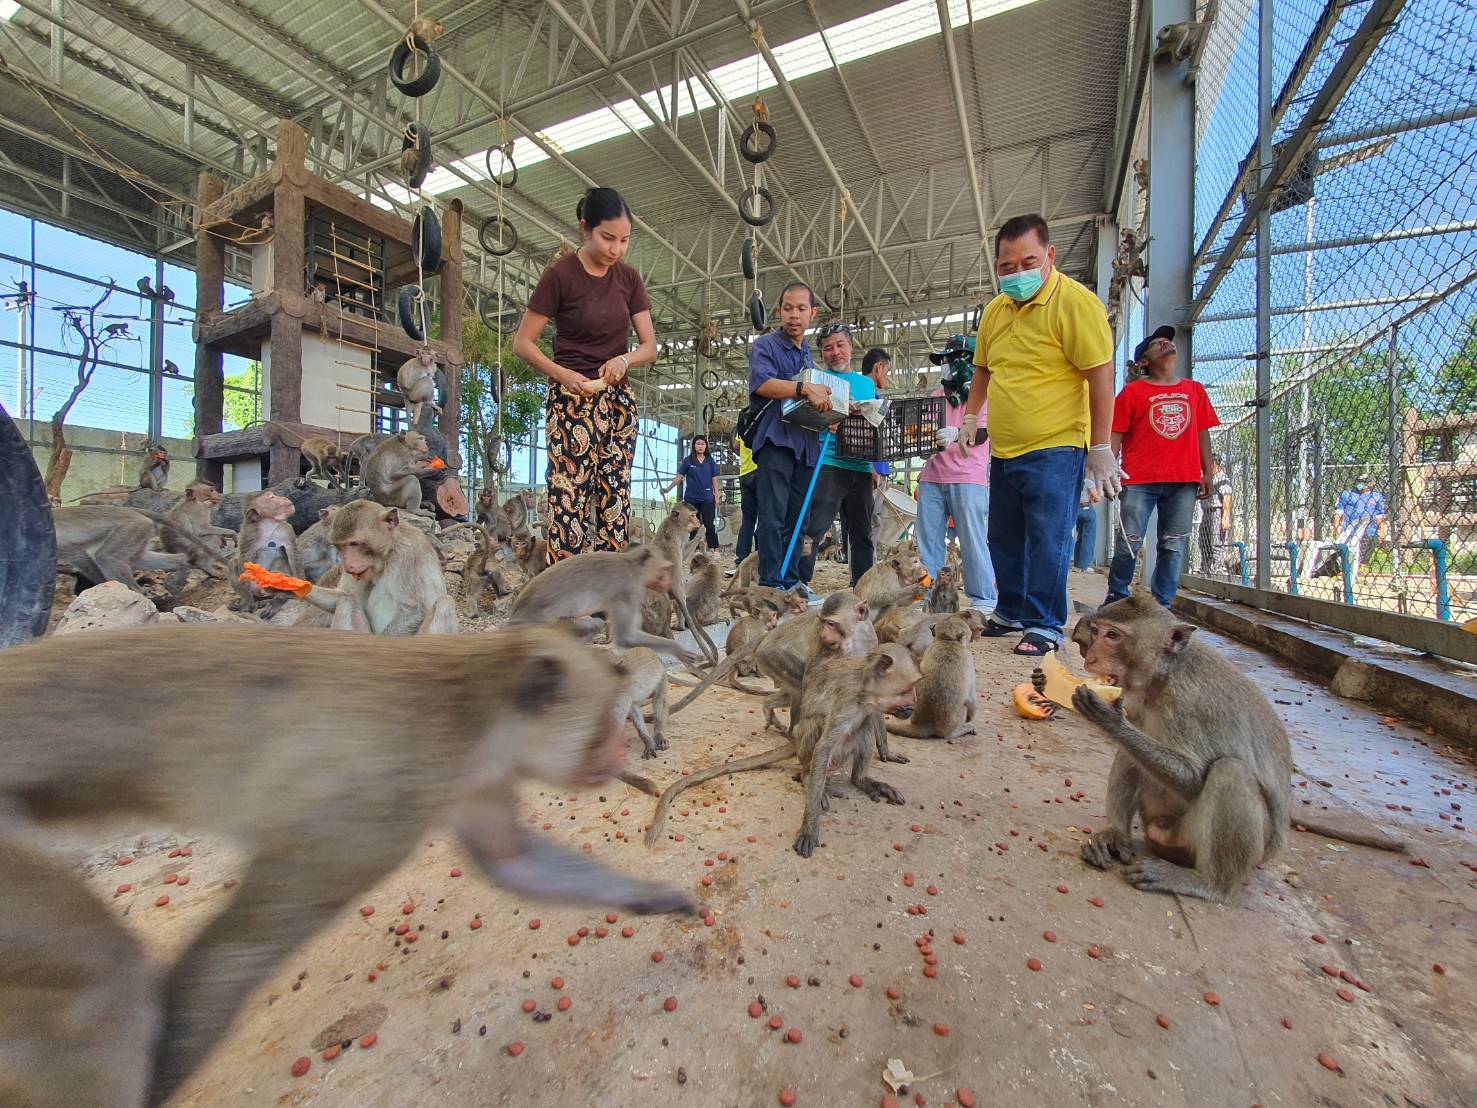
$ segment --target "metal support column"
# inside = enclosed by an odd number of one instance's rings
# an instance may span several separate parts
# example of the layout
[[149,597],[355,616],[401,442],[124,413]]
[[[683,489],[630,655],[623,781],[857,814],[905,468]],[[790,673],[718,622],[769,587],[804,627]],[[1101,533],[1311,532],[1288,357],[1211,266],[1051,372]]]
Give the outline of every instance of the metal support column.
[[[1185,317],[1193,294],[1193,255],[1194,243],[1193,204],[1194,157],[1196,141],[1193,86],[1186,83],[1186,64],[1159,60],[1151,62],[1149,86],[1149,161],[1150,183],[1146,223],[1150,234],[1144,257],[1150,277],[1145,295],[1145,332],[1166,323],[1180,329],[1176,339],[1181,373],[1193,375],[1193,348]],[[1150,15],[1152,29],[1195,19],[1194,0],[1151,0]]]
[[1255,586],[1260,589],[1270,589],[1271,448],[1269,443],[1271,427],[1269,401],[1271,389],[1270,276],[1271,218],[1270,199],[1266,191],[1272,167],[1271,111],[1273,90],[1273,0],[1258,0],[1258,99],[1257,176],[1260,206],[1256,218],[1256,262],[1255,299],[1256,315],[1255,466],[1256,509]]
[[149,372],[148,435],[157,441],[163,438],[162,426],[164,353],[164,299],[160,291],[164,286],[164,262],[162,257],[156,257],[152,286],[154,293],[149,298]]

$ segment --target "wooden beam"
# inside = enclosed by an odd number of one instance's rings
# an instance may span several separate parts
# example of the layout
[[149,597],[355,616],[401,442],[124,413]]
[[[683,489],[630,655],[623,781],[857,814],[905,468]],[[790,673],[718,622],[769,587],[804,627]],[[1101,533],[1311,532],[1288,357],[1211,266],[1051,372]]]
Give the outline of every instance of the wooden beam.
[[[197,324],[194,376],[195,384],[194,395],[197,477],[215,482],[219,487],[223,476],[222,466],[203,457],[198,450],[199,437],[221,432],[223,425],[223,363],[221,351],[200,341]],[[196,235],[197,292],[196,297],[197,321],[220,316],[224,295],[225,246],[221,239],[201,229]],[[202,172],[197,180],[197,212],[219,200],[224,191],[224,182],[213,174]]]
[[441,310],[440,339],[449,351],[455,351],[456,360],[446,364],[446,400],[438,425],[447,443],[447,463],[455,467],[462,465],[459,451],[460,399],[462,352],[461,337],[462,327],[463,289],[460,246],[462,233],[462,203],[454,199],[442,218],[442,235],[444,247],[440,281]]

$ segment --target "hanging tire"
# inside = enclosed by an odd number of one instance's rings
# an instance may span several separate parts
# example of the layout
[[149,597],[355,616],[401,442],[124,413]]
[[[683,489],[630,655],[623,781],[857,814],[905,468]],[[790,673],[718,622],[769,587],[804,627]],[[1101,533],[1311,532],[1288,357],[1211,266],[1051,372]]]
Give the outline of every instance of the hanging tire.
[[442,260],[442,238],[440,225],[434,212],[429,206],[424,206],[412,221],[411,240],[411,253],[422,273],[431,274],[439,271]]
[[431,134],[429,126],[418,121],[407,123],[402,139],[402,151],[414,149],[416,153],[416,160],[413,170],[407,175],[410,189],[419,189],[424,182],[431,165]]
[[484,324],[495,330],[498,326],[499,318],[510,313],[516,313],[519,309],[519,304],[506,294],[496,294],[483,292],[481,299],[481,303],[479,307],[479,316]]
[[[742,134],[739,149],[744,159],[752,164],[759,164],[768,160],[777,149],[777,134],[769,123],[757,121],[750,126],[745,128]],[[756,130],[768,140],[761,146],[754,145]]]
[[755,259],[755,243],[753,237],[749,237],[744,240],[741,258],[743,275],[746,280],[753,280],[756,274]]
[[[775,217],[775,204],[772,196],[766,188],[756,185],[751,186],[742,193],[737,203],[738,211],[744,222],[751,226],[762,227],[769,225]],[[750,198],[758,204],[757,212],[750,212]]]
[[425,341],[426,331],[426,322],[424,316],[425,299],[418,286],[408,285],[400,289],[397,299],[397,311],[400,324],[405,332],[413,341],[420,342]]
[[[515,187],[518,177],[518,169],[513,160],[513,142],[509,142],[500,146],[490,147],[486,154],[486,163],[488,178],[494,186],[506,189]],[[511,169],[504,180],[493,168],[492,156],[494,152],[500,152]]]
[[831,311],[839,311],[844,301],[844,286],[838,282],[826,289],[822,294],[822,299]]
[[705,428],[712,423],[715,413],[713,404],[707,404],[704,408],[702,414],[702,421]]
[[757,287],[751,293],[749,300],[749,310],[752,325],[756,331],[764,330],[766,324],[767,314],[762,295]]
[[709,370],[705,370],[700,378],[701,387],[706,391],[711,392],[717,389],[719,382],[719,378],[715,371]]
[[[426,41],[419,36],[410,36],[410,45],[402,38],[392,53],[389,68],[390,80],[403,95],[413,98],[421,97],[432,90],[437,85],[440,75],[440,64],[439,57]],[[415,53],[424,55],[426,59],[425,68],[416,76],[410,79],[405,76],[406,67]]]
[[[484,221],[478,230],[478,240],[484,251],[495,257],[502,257],[511,254],[519,242],[518,232],[509,220],[500,216],[493,216]],[[498,238],[503,240],[499,245],[499,240],[492,237],[491,232],[499,228],[504,232]]]
[[27,441],[4,408],[0,406],[0,503],[6,505],[7,524],[0,528],[0,647],[19,644],[41,636],[47,629],[53,599],[56,571],[56,546],[53,519],[45,487]]

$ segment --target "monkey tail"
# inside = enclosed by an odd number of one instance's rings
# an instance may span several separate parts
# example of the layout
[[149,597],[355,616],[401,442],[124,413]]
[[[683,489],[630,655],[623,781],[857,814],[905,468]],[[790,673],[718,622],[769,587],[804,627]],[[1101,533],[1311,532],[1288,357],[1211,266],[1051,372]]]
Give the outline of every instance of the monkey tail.
[[626,784],[641,791],[653,796],[660,796],[655,786],[650,780],[625,769],[618,774],[619,779]]
[[150,519],[158,528],[167,529],[186,543],[192,546],[203,556],[211,562],[219,563],[226,571],[226,579],[230,579],[229,566],[217,551],[207,546],[192,533],[179,526],[175,521],[164,515],[140,508],[130,507],[130,509]]
[[675,704],[670,707],[668,713],[669,717],[679,712],[715,683],[731,674],[740,662],[736,656],[729,656],[711,672],[688,694]]
[[672,804],[678,795],[687,789],[718,777],[745,771],[764,768],[781,762],[795,754],[795,747],[789,742],[766,753],[729,761],[680,779],[665,790],[659,799],[644,840],[648,847],[654,846],[660,837]]
[[1371,825],[1368,830],[1345,829],[1334,825],[1294,816],[1290,823],[1296,830],[1309,832],[1339,841],[1397,853],[1406,853],[1409,845],[1402,839],[1388,835]]
[[750,695],[759,696],[767,696],[776,690],[763,688],[745,683],[736,675],[730,675],[728,682],[729,687]]

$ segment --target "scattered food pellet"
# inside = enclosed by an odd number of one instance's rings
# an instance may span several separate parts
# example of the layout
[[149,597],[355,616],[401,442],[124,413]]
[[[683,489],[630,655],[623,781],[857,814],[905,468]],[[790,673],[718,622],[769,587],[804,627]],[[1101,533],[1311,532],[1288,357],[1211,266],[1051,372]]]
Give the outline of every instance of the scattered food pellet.
[[1432,972],[1443,976],[1446,972],[1444,965],[1439,963],[1432,964]]
[[533,918],[528,921],[528,928],[531,930],[537,930],[541,925],[541,920],[537,918]]
[[531,1013],[535,1011],[537,1007],[536,1001],[532,999],[525,999],[521,1005],[523,1013]]
[[1289,1017],[1282,1017],[1281,1021],[1281,1026],[1286,1029],[1292,1029],[1293,1025]]
[[1105,902],[1102,897],[1094,897],[1090,898],[1089,903],[1095,907],[1103,907]]
[[886,996],[890,999],[895,1000],[900,997],[900,991],[894,986],[888,986],[885,991]]
[[667,996],[663,1002],[663,1009],[668,1012],[672,1012],[676,1010],[678,1006],[678,999],[674,996]]
[[792,1027],[786,1031],[786,1040],[792,1044],[799,1044],[802,1040],[802,1032],[797,1028]]
[[1039,959],[1033,958],[1028,959],[1026,964],[1028,969],[1034,972],[1042,970],[1042,964]]
[[660,951],[653,951],[650,956],[652,963],[661,963],[664,959],[664,953]]
[[372,1032],[362,1036],[357,1043],[361,1049],[369,1049],[376,1045],[378,1036],[376,1032]]
[[1336,995],[1342,1000],[1346,1002],[1352,1002],[1354,999],[1354,993],[1350,990],[1342,988],[1336,989]]
[[553,977],[550,982],[550,987],[556,990],[560,990],[564,988],[565,981],[562,977]]
[[307,1056],[302,1056],[293,1062],[291,1069],[291,1073],[293,1077],[301,1077],[308,1073],[311,1066],[311,1059]]
[[860,988],[863,984],[863,980],[861,976],[857,975],[851,975],[849,980],[850,985],[855,988]]
[[1101,959],[1101,949],[1095,946],[1089,946],[1087,949],[1087,953],[1090,958],[1097,959]]
[[761,1004],[756,1001],[750,1003],[747,1010],[750,1018],[758,1018],[762,1015],[764,1010]]
[[1065,894],[1069,892],[1069,887],[1063,884],[1059,884],[1056,888],[1056,891],[1061,894]]
[[1156,1022],[1162,1029],[1169,1029],[1171,1025],[1169,1019],[1161,1013],[1156,1015]]
[[557,1010],[561,1012],[568,1011],[572,1005],[571,997],[564,996],[559,998],[556,1004]]
[[335,1059],[340,1055],[342,1048],[339,1044],[335,1043],[324,1050],[321,1055],[322,1060],[327,1061],[331,1061]]
[[956,1089],[955,1096],[960,1108],[974,1108],[977,1104],[977,1099],[974,1093],[968,1087],[961,1087]]
[[458,868],[451,868],[449,876],[453,878],[458,878],[462,875],[462,871]]
[[371,905],[366,905],[360,908],[360,915],[366,918],[372,916],[375,912],[375,908]]
[[1043,932],[1043,939],[1048,942],[1053,943],[1057,942],[1057,935],[1052,931],[1048,930]]
[[935,1034],[941,1037],[948,1037],[950,1033],[950,1028],[947,1024],[935,1023],[933,1027]]
[[1206,1004],[1213,1006],[1218,1006],[1221,1002],[1220,996],[1214,992],[1206,992],[1203,997]]
[[786,978],[786,985],[792,988],[799,988],[801,981],[799,977],[794,975],[791,975]]
[[776,1030],[783,1026],[783,1019],[775,1014],[768,1021],[768,1025],[771,1029]]
[[622,928],[621,935],[625,938],[630,938],[634,936],[634,928],[627,926]]
[[966,943],[966,939],[962,934],[956,933],[953,936],[953,941],[959,945],[963,945]]
[[1315,933],[1311,935],[1311,940],[1315,943],[1320,944],[1324,944],[1328,941],[1323,935]]
[[1317,1060],[1322,1067],[1334,1072],[1341,1072],[1341,1068],[1337,1061],[1330,1055],[1324,1051],[1317,1054]]
[[791,1108],[796,1102],[796,1095],[794,1091],[787,1088],[782,1088],[778,1094],[778,1102],[785,1108]]
[[470,921],[469,926],[471,930],[479,930],[482,926],[482,920],[479,918],[475,918]]
[[507,1045],[506,1050],[509,1056],[518,1057],[524,1052],[525,1046],[522,1042],[512,1042]]
[[156,907],[162,907],[168,905],[170,901],[169,895],[162,895],[156,899],[155,904]]
[[131,889],[131,884],[125,883],[117,886],[115,892],[119,895],[128,893]]

